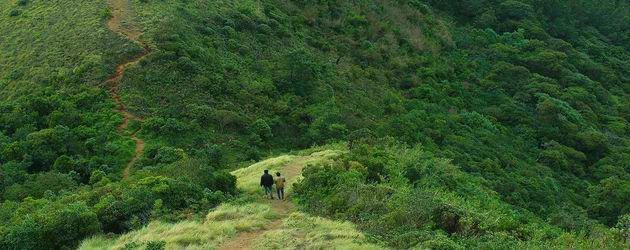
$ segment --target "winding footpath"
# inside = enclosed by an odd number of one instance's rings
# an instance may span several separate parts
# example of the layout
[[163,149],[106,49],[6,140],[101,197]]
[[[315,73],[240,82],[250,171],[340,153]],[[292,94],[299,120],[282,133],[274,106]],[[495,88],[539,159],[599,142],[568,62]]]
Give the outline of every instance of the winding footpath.
[[[117,110],[123,117],[123,121],[118,127],[119,132],[123,133],[128,130],[129,121],[137,121],[141,122],[142,118],[136,116],[128,111],[119,93],[119,87],[122,78],[127,68],[136,64],[146,57],[150,50],[147,44],[146,44],[139,39],[143,33],[130,25],[126,21],[131,15],[130,3],[129,0],[108,0],[108,4],[111,10],[112,15],[107,23],[107,27],[114,32],[140,45],[143,49],[139,54],[123,62],[117,66],[115,72],[103,83],[109,88],[110,94],[117,106]],[[138,159],[143,154],[144,148],[144,141],[136,136],[139,130],[131,131],[130,138],[135,142],[135,148],[134,153],[131,159],[127,164],[123,172],[123,179],[128,178],[130,170]]]
[[[279,215],[279,217],[271,221],[263,228],[259,230],[244,232],[229,240],[223,243],[224,244],[217,249],[221,250],[242,250],[255,249],[255,245],[260,238],[262,236],[266,233],[276,230],[281,230],[283,227],[283,220],[287,218],[292,213],[296,211],[294,204],[289,199],[291,193],[288,189],[285,195],[286,201],[276,200],[269,200],[263,199],[262,202],[270,205],[272,210]],[[291,183],[295,183],[302,173],[306,161],[309,157],[299,157],[283,166],[282,170],[283,174],[287,181],[287,186]]]
[[283,220],[287,218],[290,214],[296,210],[291,201],[287,201],[274,200],[265,202],[270,203],[271,207],[280,217],[271,221],[263,228],[259,230],[240,233],[234,238],[229,240],[219,247],[219,250],[246,250],[255,249],[255,245],[264,234],[274,230],[278,230],[282,229],[283,225]]

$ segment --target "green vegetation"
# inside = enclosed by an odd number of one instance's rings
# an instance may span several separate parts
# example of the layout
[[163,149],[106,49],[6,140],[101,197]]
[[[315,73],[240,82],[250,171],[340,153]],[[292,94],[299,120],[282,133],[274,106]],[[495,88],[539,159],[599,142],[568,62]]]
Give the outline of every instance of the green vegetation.
[[[95,171],[88,184],[82,184],[78,187],[64,190],[58,194],[49,190],[44,192],[43,197],[37,199],[29,197],[19,202],[5,200],[0,207],[0,218],[8,222],[0,227],[0,248],[9,249],[15,246],[26,249],[59,248],[76,246],[81,239],[97,233],[121,233],[142,227],[152,220],[174,221],[197,216],[199,212],[204,212],[222,202],[229,194],[234,192],[235,180],[231,175],[189,162],[179,162],[166,166],[162,166],[154,172],[142,172],[127,180],[114,182],[101,171]],[[186,171],[192,168],[198,171]],[[193,176],[201,176],[200,180]],[[38,182],[40,186],[46,182]],[[41,189],[46,187],[36,186]]]
[[[396,249],[415,248],[446,249],[593,249],[621,249],[627,246],[626,237],[619,232],[627,229],[623,224],[612,230],[587,218],[585,214],[575,215],[576,211],[568,211],[544,221],[534,213],[512,205],[502,200],[500,195],[488,187],[488,181],[477,175],[467,173],[447,159],[440,158],[420,147],[408,147],[386,139],[372,144],[361,144],[333,165],[315,165],[304,170],[304,180],[294,187],[302,209],[314,214],[353,222],[369,236]],[[569,226],[580,234],[571,233],[564,229]],[[575,219],[579,215],[581,220]]]
[[[347,154],[337,150],[326,162],[311,162],[301,183],[292,188],[303,212],[353,222],[368,240],[393,247],[476,248],[627,248],[630,207],[630,6],[627,1],[603,0],[550,1],[546,0],[366,0],[362,1],[320,0],[215,0],[130,0],[123,24],[145,32],[138,38],[147,44],[151,52],[124,72],[118,91],[130,112],[142,119],[131,121],[128,131],[117,131],[123,119],[103,82],[114,72],[117,65],[138,55],[143,48],[108,29],[106,22],[117,14],[105,1],[72,0],[12,0],[0,2],[0,188],[0,222],[0,249],[75,248],[84,237],[106,233],[140,235],[160,235],[141,231],[176,226],[183,219],[203,217],[216,206],[237,194],[237,179],[228,172],[271,155],[334,143],[347,143]],[[133,240],[96,238],[94,244],[135,244],[157,249],[179,242],[151,237]],[[258,171],[270,162],[234,171],[243,192],[255,192]],[[129,133],[135,131],[147,143],[129,178],[123,178],[123,169],[135,154]],[[278,166],[308,157],[310,153],[271,160]],[[315,236],[296,239],[295,244],[324,244]],[[282,235],[272,235],[269,243],[281,247]]]
[[281,249],[290,248],[323,249],[331,248],[340,249],[383,249],[375,245],[367,242],[367,238],[349,222],[339,222],[317,217],[310,216],[293,210],[290,202],[282,201],[267,202],[256,197],[261,193],[257,185],[250,185],[250,180],[258,180],[263,169],[273,169],[285,173],[288,183],[295,183],[300,177],[300,172],[303,167],[309,165],[331,164],[333,159],[339,155],[340,151],[326,150],[302,156],[283,155],[265,160],[234,172],[238,177],[238,188],[249,193],[240,198],[219,206],[213,210],[203,219],[181,221],[176,223],[153,222],[142,228],[114,238],[103,236],[96,236],[81,243],[79,249],[124,249],[134,247],[141,249],[149,249],[149,245],[159,241],[168,249],[184,248],[189,249],[215,249],[231,241],[239,242],[249,240],[237,238],[238,234],[249,233],[248,237],[252,245],[238,245],[255,249]]
[[[592,222],[614,226],[619,216],[629,212],[628,81],[627,22],[628,4],[617,1],[579,1],[575,3],[539,1],[433,1],[331,1],[211,1],[182,2],[175,4],[155,1],[136,5],[147,30],[146,35],[155,49],[143,66],[129,72],[126,100],[137,111],[156,119],[142,125],[146,136],[191,150],[194,145],[213,145],[233,158],[257,159],[267,150],[290,149],[337,140],[390,136],[409,145],[422,144],[425,150],[439,157],[450,159],[465,172],[484,179],[483,186],[497,193],[502,201],[565,230],[588,232]],[[379,182],[377,172],[370,175],[371,181]],[[608,21],[599,21],[605,12]]]
[[261,228],[273,218],[277,217],[268,205],[256,203],[248,203],[246,204],[229,204],[221,205],[207,215],[206,219],[202,221],[184,221],[176,223],[153,222],[142,229],[125,234],[115,239],[108,239],[102,236],[96,237],[83,242],[78,249],[122,249],[127,246],[136,245],[140,246],[150,242],[161,241],[165,242],[167,249],[187,248],[188,249],[214,249],[228,238],[233,237],[239,232],[255,230]]
[[110,31],[104,24],[109,15],[105,1],[4,1],[0,5],[0,89],[0,220],[0,249],[63,249],[76,247],[80,240],[98,233],[119,233],[140,227],[153,219],[175,220],[205,213],[235,191],[235,179],[224,171],[215,171],[216,166],[204,159],[190,158],[170,148],[159,148],[157,159],[147,164],[152,170],[143,171],[128,180],[121,181],[122,169],[130,159],[133,151],[133,142],[124,134],[119,134],[117,128],[122,120],[102,83],[114,71],[115,65],[140,51],[138,47]]
[[[145,247],[152,242],[164,242],[166,249],[184,248],[189,249],[214,249],[239,233],[258,230],[277,216],[269,206],[259,203],[250,203],[240,204],[220,205],[215,211],[209,213],[205,221],[184,221],[176,223],[153,222],[142,229],[125,234],[115,239],[109,239],[103,236],[98,236],[84,241],[79,248],[84,250],[93,249],[123,249],[130,246]],[[336,222],[310,216],[297,212],[284,219],[280,229],[268,231],[261,235],[255,249],[267,249],[290,248],[297,246],[303,246],[309,249],[322,249],[334,246],[338,249],[382,249],[376,246],[366,243],[363,235],[357,231],[352,224]]]

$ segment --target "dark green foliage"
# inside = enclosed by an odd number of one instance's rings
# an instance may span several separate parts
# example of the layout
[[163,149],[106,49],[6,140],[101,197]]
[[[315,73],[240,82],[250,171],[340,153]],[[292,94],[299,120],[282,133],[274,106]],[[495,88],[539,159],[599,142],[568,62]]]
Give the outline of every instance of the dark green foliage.
[[96,214],[83,202],[64,203],[56,202],[45,199],[38,200],[26,199],[15,211],[3,210],[12,208],[4,205],[0,210],[0,214],[12,213],[12,216],[7,217],[9,223],[0,227],[0,248],[7,249],[14,249],[17,245],[21,249],[59,249],[63,247],[67,247],[78,246],[79,240],[101,231],[101,226]]
[[17,9],[13,9],[9,11],[9,16],[12,17],[16,17],[20,15],[20,11]]
[[630,214],[626,214],[620,218],[616,226],[616,228],[620,231],[622,235],[626,240],[630,238]]
[[411,248],[444,248],[448,249],[469,248],[545,248],[551,245],[560,248],[574,246],[606,246],[611,248],[622,247],[624,243],[621,233],[613,230],[601,231],[603,237],[595,235],[589,237],[562,234],[562,229],[581,232],[599,230],[600,226],[586,216],[586,212],[577,207],[564,208],[546,221],[540,220],[536,215],[505,203],[498,194],[490,189],[487,181],[479,176],[466,173],[445,159],[439,158],[419,148],[408,148],[386,140],[372,146],[364,144],[358,146],[342,159],[331,166],[312,166],[304,170],[304,181],[294,186],[302,209],[316,214],[354,222],[364,231],[378,240],[398,249]]
[[[172,211],[179,211],[187,209],[199,209],[203,210],[218,204],[224,198],[221,192],[215,193],[211,192],[208,188],[204,189],[198,185],[186,181],[160,176],[141,178],[131,183],[125,183],[118,185],[109,185],[96,189],[89,195],[88,199],[94,201],[94,209],[99,219],[103,225],[103,231],[119,233],[134,229],[146,224],[151,217],[151,212],[156,209]],[[154,206],[159,203],[159,207]]]
[[8,186],[4,192],[4,200],[19,201],[27,197],[43,198],[47,191],[48,192],[58,193],[61,191],[72,191],[76,188],[77,184],[69,175],[52,172],[48,172],[44,173],[41,173],[31,176],[21,184],[15,184]]
[[599,185],[593,186],[589,189],[590,197],[591,200],[589,210],[594,217],[609,225],[613,225],[617,222],[618,216],[626,214],[630,212],[630,205],[628,201],[630,194],[630,184],[627,180],[625,181],[616,176],[604,179],[600,181]]
[[[0,225],[0,247],[5,248],[20,245],[27,249],[73,247],[82,239],[97,232],[111,233],[119,233],[138,228],[155,218],[177,220],[196,211],[205,211],[217,205],[226,198],[225,193],[233,193],[235,189],[235,181],[233,176],[220,173],[208,176],[200,176],[206,183],[180,176],[176,179],[165,177],[166,173],[158,176],[139,177],[129,181],[108,183],[107,177],[96,177],[103,174],[95,171],[90,181],[94,187],[75,190],[73,194],[56,194],[50,191],[61,184],[56,182],[50,183],[39,180],[23,184],[26,190],[33,192],[42,189],[46,189],[42,199],[33,199],[38,193],[23,196],[31,196],[18,203],[5,201],[0,208],[0,218],[10,223]],[[12,194],[10,186],[5,195]]]
[[[373,236],[397,247],[419,246],[430,248],[499,248],[522,247],[547,248],[575,240],[577,247],[616,247],[596,236],[609,234],[607,227],[625,223],[629,211],[630,75],[628,3],[624,1],[471,0],[355,1],[206,1],[131,1],[137,25],[145,31],[141,38],[152,49],[146,58],[126,71],[119,88],[124,104],[144,121],[129,124],[147,144],[128,181],[120,181],[120,174],[133,153],[133,141],[116,129],[122,120],[102,83],[117,64],[139,52],[139,47],[105,28],[105,20],[112,16],[104,1],[19,1],[0,2],[0,117],[0,221],[13,221],[0,227],[1,249],[18,239],[39,243],[47,229],[32,229],[33,223],[10,211],[23,209],[27,215],[33,201],[52,204],[62,210],[70,204],[84,204],[89,212],[77,212],[79,219],[95,213],[100,228],[86,232],[69,232],[66,247],[74,247],[79,238],[96,231],[121,232],[141,226],[152,218],[175,220],[197,212],[202,213],[234,192],[235,179],[224,169],[274,153],[348,139],[352,154],[339,166],[309,171],[300,192],[305,208],[315,213],[354,221]],[[421,158],[380,145],[377,140],[389,136],[409,145],[422,145]]]
[[139,244],[135,242],[131,242],[124,245],[122,249],[125,250],[131,250],[136,249],[140,247],[140,244]]

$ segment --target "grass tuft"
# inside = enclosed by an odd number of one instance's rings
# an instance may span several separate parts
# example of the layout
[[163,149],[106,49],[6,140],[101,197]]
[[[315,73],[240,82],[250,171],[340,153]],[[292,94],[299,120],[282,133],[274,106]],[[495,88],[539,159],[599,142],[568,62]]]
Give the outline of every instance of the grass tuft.
[[310,216],[299,212],[295,212],[285,219],[282,228],[278,230],[269,231],[260,236],[258,243],[252,249],[383,249],[382,247],[369,243],[363,234],[358,231],[352,223],[334,221],[322,218]]
[[79,249],[121,249],[128,244],[134,244],[145,245],[149,242],[154,241],[162,241],[166,242],[165,249],[213,249],[220,245],[226,240],[236,235],[241,232],[259,230],[278,216],[268,204],[254,203],[247,204],[225,204],[220,206],[215,210],[209,213],[204,221],[184,221],[176,223],[169,223],[157,221],[151,223],[143,228],[120,236],[116,238],[109,238],[105,236],[97,236],[87,240],[82,243]]

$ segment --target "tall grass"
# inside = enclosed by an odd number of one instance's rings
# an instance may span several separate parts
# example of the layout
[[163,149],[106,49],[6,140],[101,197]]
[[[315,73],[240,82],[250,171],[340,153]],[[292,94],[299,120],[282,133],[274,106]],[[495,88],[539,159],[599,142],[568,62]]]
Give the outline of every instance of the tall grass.
[[[149,242],[162,241],[166,242],[166,249],[214,249],[241,232],[260,230],[278,216],[269,205],[260,203],[248,203],[246,204],[226,204],[209,213],[204,221],[185,221],[177,223],[153,222],[143,228],[115,238],[109,238],[105,236],[97,236],[83,242],[79,248],[84,250],[93,249],[121,249],[133,245],[143,247]],[[365,236],[356,230],[353,224],[346,222],[339,222],[311,216],[297,212],[293,212],[284,220],[282,226],[278,229],[266,231],[257,238],[252,249],[372,249],[383,249],[378,246],[367,242]]]
[[358,231],[352,223],[334,221],[322,218],[310,216],[303,213],[295,212],[285,219],[281,229],[269,231],[261,235],[260,239],[253,249],[383,249],[383,247],[370,243],[368,243],[364,235]]
[[141,229],[128,233],[116,238],[109,238],[105,236],[98,236],[87,240],[82,243],[79,249],[121,249],[126,246],[135,245],[144,245],[149,242],[156,241],[165,241],[167,249],[213,249],[220,245],[226,240],[236,235],[240,232],[256,230],[260,230],[273,219],[276,219],[278,215],[273,211],[269,205],[260,203],[249,203],[245,204],[224,204],[208,214],[205,220],[201,221],[184,221],[176,223],[153,222]]

